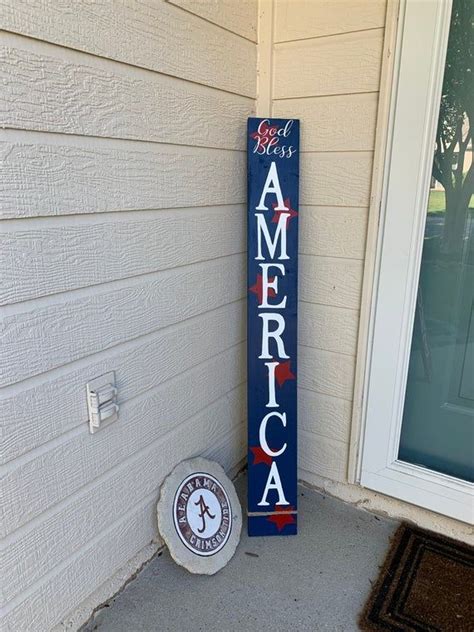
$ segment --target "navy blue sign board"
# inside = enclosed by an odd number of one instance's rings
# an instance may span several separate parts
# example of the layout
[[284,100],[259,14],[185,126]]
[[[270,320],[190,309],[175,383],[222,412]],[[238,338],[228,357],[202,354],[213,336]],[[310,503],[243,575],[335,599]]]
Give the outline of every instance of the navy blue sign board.
[[248,532],[250,536],[295,535],[297,531],[297,283],[299,151],[299,120],[250,118],[248,122],[248,406]]

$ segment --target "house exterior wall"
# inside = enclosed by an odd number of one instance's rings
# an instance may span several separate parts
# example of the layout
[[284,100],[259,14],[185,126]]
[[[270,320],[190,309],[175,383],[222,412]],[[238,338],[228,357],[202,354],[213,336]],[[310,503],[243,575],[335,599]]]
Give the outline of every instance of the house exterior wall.
[[367,332],[372,298],[373,266],[377,237],[381,188],[392,80],[391,68],[398,15],[398,2],[394,0],[274,0],[265,4],[261,16],[264,47],[259,43],[259,78],[257,109],[259,115],[300,118],[301,123],[300,292],[299,317],[299,475],[302,481],[364,508],[414,522],[422,526],[473,544],[472,528],[468,525],[364,488],[354,482],[359,447],[363,386],[368,346]]
[[385,0],[352,3],[349,11],[346,2],[309,2],[286,0],[274,0],[274,29],[271,107],[273,116],[300,118],[302,131],[300,239],[299,378],[299,395],[300,477],[310,482],[315,474],[339,482],[347,480],[348,460],[359,318],[376,123],[385,18]]
[[[253,113],[302,119],[300,259],[299,456],[301,479],[348,501],[467,539],[469,527],[350,484],[351,431],[361,394],[354,390],[356,367],[364,369],[366,345],[358,332],[367,326],[367,312],[360,320],[364,268],[374,247],[373,234],[367,244],[367,225],[377,226],[377,210],[371,198],[371,182],[383,159],[372,160],[380,123],[377,119],[386,13],[385,0],[341,0],[261,0],[258,21],[256,0],[155,0],[151,2],[0,0],[4,101],[1,140],[4,186],[2,213],[2,337],[0,415],[5,420],[2,493],[6,509],[1,535],[5,537],[1,555],[6,630],[47,630],[67,619],[72,628],[123,584],[157,548],[154,510],[159,484],[177,461],[196,454],[208,454],[229,469],[239,463],[245,453],[245,118]],[[116,370],[120,421],[92,436],[88,430],[84,384],[109,370]],[[68,616],[82,601],[86,604],[77,616]]]
[[[252,0],[210,3],[183,0],[144,2],[57,2],[1,0],[3,99],[1,151],[5,187],[2,212],[3,329],[0,415],[5,419],[2,492],[4,504],[2,566],[4,630],[49,630],[141,551],[156,551],[155,506],[159,484],[177,462],[192,455],[206,454],[232,469],[245,455],[245,316],[246,118],[255,112],[257,4]],[[115,370],[120,408],[119,421],[93,435],[88,434],[85,383],[110,370]],[[130,563],[122,580],[134,572]]]

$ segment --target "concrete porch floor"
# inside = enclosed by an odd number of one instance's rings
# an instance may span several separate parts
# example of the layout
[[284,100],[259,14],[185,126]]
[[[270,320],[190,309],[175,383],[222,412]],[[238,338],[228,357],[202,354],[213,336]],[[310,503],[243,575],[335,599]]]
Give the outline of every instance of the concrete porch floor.
[[[297,537],[248,538],[244,527],[237,553],[225,568],[212,577],[192,575],[174,563],[166,551],[154,558],[137,577],[87,624],[84,631],[115,632],[224,632],[311,630],[344,631],[357,630],[357,618],[385,556],[390,537],[397,526],[396,522],[376,516],[304,487],[299,488],[299,533]],[[246,479],[242,475],[235,483],[242,501],[245,496]]]

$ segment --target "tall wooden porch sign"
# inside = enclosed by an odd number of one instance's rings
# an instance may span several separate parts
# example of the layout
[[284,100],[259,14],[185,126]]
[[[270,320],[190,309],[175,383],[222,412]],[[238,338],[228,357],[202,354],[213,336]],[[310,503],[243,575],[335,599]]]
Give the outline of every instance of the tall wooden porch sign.
[[297,530],[297,392],[296,387],[297,365],[297,274],[299,153],[299,120],[249,118],[248,123],[248,425],[248,531],[250,536],[295,535]]

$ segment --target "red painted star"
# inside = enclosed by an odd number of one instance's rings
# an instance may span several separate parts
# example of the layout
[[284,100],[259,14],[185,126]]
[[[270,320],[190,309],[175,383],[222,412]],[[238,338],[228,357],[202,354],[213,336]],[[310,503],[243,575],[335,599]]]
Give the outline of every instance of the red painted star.
[[[298,212],[291,207],[291,203],[289,198],[284,199],[284,204],[287,210],[275,210],[274,216],[271,221],[273,223],[278,223],[281,213],[287,213],[289,214],[286,220],[286,226],[288,229],[290,220],[294,217],[298,216]],[[278,203],[274,201],[273,205],[273,209],[276,209]]]
[[277,382],[280,387],[288,380],[293,380],[297,378],[292,372],[290,367],[291,365],[291,360],[288,361],[277,364],[279,365],[275,369],[275,377]]
[[296,522],[294,514],[288,512],[294,511],[294,508],[290,506],[281,506],[275,505],[275,511],[276,513],[267,517],[267,521],[271,522],[275,524],[279,532],[282,531],[285,526],[289,524],[295,524]]
[[[261,274],[257,274],[257,280],[255,284],[249,288],[249,291],[257,295],[258,299],[258,303],[260,304],[262,303],[263,287],[263,279]],[[274,289],[270,287],[268,290],[267,298],[272,297],[277,297]],[[273,283],[276,277],[271,277],[273,278],[269,278],[269,283]]]
[[254,459],[252,465],[256,465],[260,463],[263,463],[271,467],[272,462],[272,458],[260,447],[250,447],[250,451],[252,452]]

